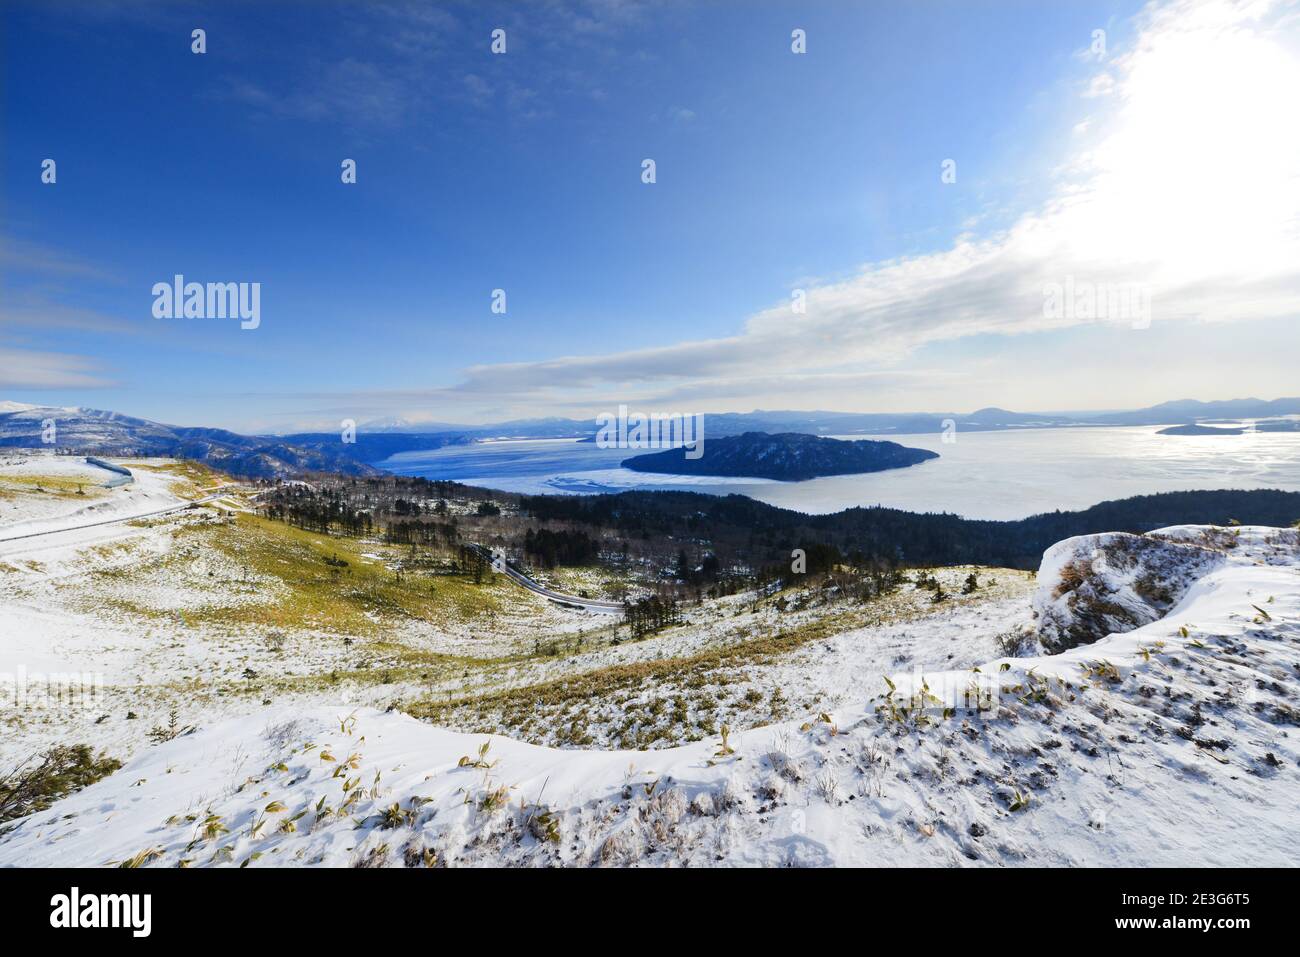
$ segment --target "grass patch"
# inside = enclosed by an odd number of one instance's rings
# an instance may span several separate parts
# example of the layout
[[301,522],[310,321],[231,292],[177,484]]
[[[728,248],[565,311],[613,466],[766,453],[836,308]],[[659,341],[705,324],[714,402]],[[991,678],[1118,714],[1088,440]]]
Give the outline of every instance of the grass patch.
[[314,629],[360,635],[371,635],[390,630],[396,620],[408,619],[438,623],[469,620],[500,611],[501,602],[489,585],[476,585],[457,577],[399,573],[374,560],[363,557],[362,551],[384,553],[386,546],[312,533],[254,515],[240,514],[225,524],[184,526],[183,534],[203,534],[206,544],[244,569],[245,579],[268,594],[267,602],[206,609],[190,614],[192,620],[224,624],[250,624],[291,629]]
[[46,493],[60,498],[73,497],[96,498],[101,497],[109,491],[101,487],[102,482],[95,477],[80,478],[65,476],[20,474],[0,476],[0,492],[6,492],[11,496]]
[[199,462],[188,460],[181,460],[164,464],[127,461],[124,466],[136,472],[145,472],[175,477],[178,481],[169,484],[169,491],[181,498],[192,500],[205,496],[203,490],[232,480],[229,477]]

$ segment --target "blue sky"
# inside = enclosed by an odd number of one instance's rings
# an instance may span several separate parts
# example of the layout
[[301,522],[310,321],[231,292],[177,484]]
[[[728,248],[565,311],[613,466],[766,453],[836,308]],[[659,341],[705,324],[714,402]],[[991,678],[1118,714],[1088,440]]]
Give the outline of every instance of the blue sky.
[[[1174,398],[1285,394],[1296,349],[1295,217],[1295,137],[1262,127],[1276,84],[1294,77],[1294,30],[1280,9],[1246,18],[1230,3],[1176,4],[1143,12],[1139,3],[978,3],[678,4],[561,1],[529,4],[177,4],[4,6],[3,300],[0,311],[0,399],[109,408],[164,421],[269,431],[382,417],[463,422],[562,414],[586,417],[621,403],[690,411],[796,408],[969,410],[989,403],[1029,409],[1124,407]],[[179,273],[189,280],[261,282],[261,325],[252,331],[226,320],[154,318],[151,287]],[[1096,284],[1127,282],[1151,291],[1151,323],[1043,320],[1042,290],[1068,276]],[[1241,64],[1267,64],[1236,87],[1192,90],[1202,104],[1184,102],[1180,75],[1242,74]],[[1168,142],[1194,167],[1170,178],[1146,167]],[[1266,169],[1239,170],[1252,149],[1271,150]],[[1199,149],[1232,133],[1242,152]],[[340,183],[342,159],[357,160],[358,183]],[[490,53],[490,32],[506,29],[507,54]],[[791,29],[807,31],[807,54],[791,53]],[[193,28],[207,30],[207,53],[190,52]],[[57,184],[40,182],[43,159],[57,160]],[[1196,60],[1230,37],[1232,57]],[[642,159],[655,159],[657,183],[641,183]],[[792,315],[791,290],[804,289],[808,310]],[[1254,349],[1255,361],[1224,364],[1232,350]],[[495,288],[506,290],[507,313],[490,311]],[[956,183],[941,182],[943,160],[956,160]],[[1089,51],[1096,29],[1105,30],[1105,55]]]

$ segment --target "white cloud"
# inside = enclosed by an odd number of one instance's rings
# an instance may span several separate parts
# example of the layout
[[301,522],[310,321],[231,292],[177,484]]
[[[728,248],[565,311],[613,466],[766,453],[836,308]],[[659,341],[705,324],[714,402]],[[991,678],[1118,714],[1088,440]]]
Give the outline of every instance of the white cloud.
[[786,301],[750,317],[736,336],[602,355],[473,367],[452,394],[536,403],[561,394],[571,402],[634,390],[650,395],[707,395],[708,387],[760,376],[773,385],[784,379],[813,390],[817,377],[882,370],[929,344],[986,334],[1017,335],[1077,325],[1087,318],[1044,316],[1044,287],[1065,282],[1139,286],[1150,294],[1152,320],[1226,321],[1300,316],[1300,126],[1292,120],[1300,77],[1296,21],[1278,17],[1278,3],[1179,0],[1149,9],[1135,44],[1101,66],[1087,93],[1108,92],[1108,100],[1079,105],[1089,124],[1075,138],[1079,150],[1055,196],[1040,208],[1026,212],[1005,231],[977,238],[963,234],[949,248],[931,254],[868,264],[850,279],[808,287],[806,314],[796,315]]
[[117,281],[114,275],[98,266],[81,260],[53,248],[4,234],[0,239],[0,273],[8,284],[15,273],[38,273],[47,275],[104,281]]
[[105,387],[114,384],[100,375],[94,360],[81,356],[58,353],[0,348],[0,389],[60,389]]

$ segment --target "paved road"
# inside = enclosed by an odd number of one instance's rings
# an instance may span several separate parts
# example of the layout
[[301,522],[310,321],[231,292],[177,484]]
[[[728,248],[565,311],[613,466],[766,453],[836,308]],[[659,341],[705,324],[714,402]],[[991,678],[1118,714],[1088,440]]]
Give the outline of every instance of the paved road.
[[[604,614],[623,614],[623,603],[590,599],[556,592],[540,584],[502,561],[496,568],[517,584],[558,603]],[[68,526],[1,538],[0,543],[10,542],[132,521],[169,514],[212,502],[224,496],[222,489],[229,488],[232,483],[207,490],[213,493],[202,499],[144,513],[122,516],[74,526]],[[472,547],[493,562],[492,552],[483,546],[474,543]]]
[[[623,603],[590,599],[556,592],[544,586],[510,566],[507,562],[501,561],[495,565],[495,570],[500,571],[517,584],[527,589],[559,603],[605,614],[623,614]],[[493,560],[492,551],[483,546],[474,543],[473,547],[489,560]]]
[[[216,493],[192,502],[187,502],[148,512],[128,515],[72,526],[67,526],[0,538],[0,543],[9,542],[64,533],[96,527],[127,522],[169,514],[212,502],[224,496],[223,492]],[[225,488],[230,486],[219,486]]]

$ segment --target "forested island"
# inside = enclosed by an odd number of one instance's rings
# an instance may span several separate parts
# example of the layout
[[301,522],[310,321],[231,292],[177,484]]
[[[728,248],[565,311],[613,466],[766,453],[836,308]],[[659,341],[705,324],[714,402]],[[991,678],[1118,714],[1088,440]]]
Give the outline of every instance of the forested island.
[[739,435],[703,441],[703,454],[693,458],[696,453],[691,448],[679,448],[636,456],[622,461],[622,466],[635,471],[669,474],[764,478],[785,481],[799,481],[828,476],[874,472],[911,466],[939,456],[935,452],[903,446],[891,441],[858,440],[848,441],[797,433],[747,432]]
[[1166,435],[1186,436],[1241,435],[1246,431],[1242,428],[1217,427],[1195,424],[1178,425],[1159,430],[1157,434]]

